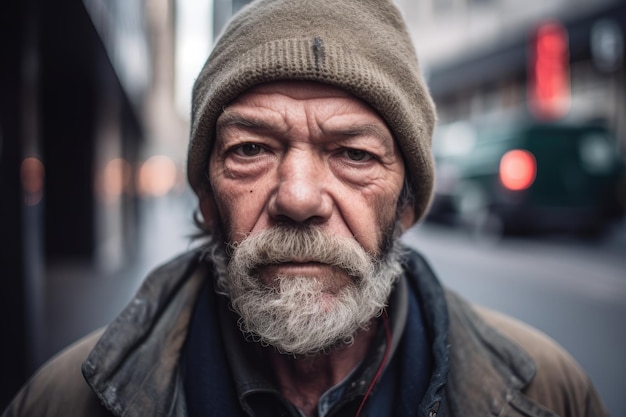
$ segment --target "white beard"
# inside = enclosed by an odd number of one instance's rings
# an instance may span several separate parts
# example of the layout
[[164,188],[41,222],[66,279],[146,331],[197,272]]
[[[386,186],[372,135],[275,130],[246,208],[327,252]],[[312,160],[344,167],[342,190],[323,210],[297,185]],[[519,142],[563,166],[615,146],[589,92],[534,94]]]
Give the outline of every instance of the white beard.
[[[282,353],[308,356],[326,352],[335,347],[352,343],[357,330],[367,328],[372,319],[380,314],[385,307],[394,282],[402,272],[399,239],[395,239],[391,249],[379,259],[372,257],[353,239],[330,236],[315,228],[299,228],[280,226],[262,232],[232,246],[232,257],[226,266],[224,257],[217,256],[217,269],[227,273],[218,273],[218,289],[229,297],[233,308],[241,317],[239,323],[242,331],[253,340],[267,346],[272,346]],[[332,292],[325,291],[323,281],[333,280],[333,273],[326,277],[302,276],[283,276],[259,277],[259,267],[293,261],[295,259],[305,259],[332,266],[333,272],[341,275],[347,284]]]

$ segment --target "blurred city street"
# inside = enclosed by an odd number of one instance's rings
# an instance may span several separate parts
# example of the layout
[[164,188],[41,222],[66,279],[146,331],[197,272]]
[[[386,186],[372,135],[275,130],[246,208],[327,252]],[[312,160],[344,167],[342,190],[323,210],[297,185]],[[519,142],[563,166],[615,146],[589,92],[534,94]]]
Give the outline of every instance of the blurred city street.
[[[626,359],[623,354],[626,338],[623,319],[626,315],[626,234],[623,226],[605,240],[592,242],[557,237],[545,238],[507,238],[499,242],[478,243],[464,232],[446,227],[423,223],[410,231],[403,237],[406,243],[422,251],[445,284],[474,301],[509,314],[529,323],[546,332],[569,351],[589,373],[614,417],[626,415],[623,388],[626,384]],[[39,356],[42,361],[70,342],[112,320],[130,299],[147,272],[154,267],[190,246],[189,234],[195,230],[192,226],[193,199],[186,197],[169,197],[143,203],[142,213],[141,240],[136,261],[118,270],[104,273],[73,265],[50,268],[43,325],[44,332]]]

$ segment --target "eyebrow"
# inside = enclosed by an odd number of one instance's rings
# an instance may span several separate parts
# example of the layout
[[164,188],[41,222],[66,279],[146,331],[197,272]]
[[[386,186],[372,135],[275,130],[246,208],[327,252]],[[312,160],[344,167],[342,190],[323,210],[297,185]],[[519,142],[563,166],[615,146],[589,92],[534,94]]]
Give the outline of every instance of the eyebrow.
[[248,128],[257,128],[269,130],[277,127],[268,121],[256,118],[245,117],[238,112],[226,110],[218,117],[216,124],[216,130],[219,131],[229,126],[238,126]]
[[353,137],[365,135],[370,135],[380,139],[383,143],[387,144],[391,141],[393,141],[393,134],[389,130],[389,134],[388,134],[378,126],[373,124],[366,123],[366,124],[351,126],[344,129],[338,129],[336,130],[330,129],[331,134],[339,136]]

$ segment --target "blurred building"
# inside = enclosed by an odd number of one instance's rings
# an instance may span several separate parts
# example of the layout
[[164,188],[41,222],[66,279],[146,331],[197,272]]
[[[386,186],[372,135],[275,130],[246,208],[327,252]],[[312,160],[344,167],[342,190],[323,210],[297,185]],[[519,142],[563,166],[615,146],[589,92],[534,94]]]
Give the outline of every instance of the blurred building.
[[[604,120],[619,133],[622,142],[626,148],[626,104],[623,57],[626,26],[626,2],[618,0],[533,0],[521,2],[513,0],[427,0],[416,2],[409,0],[395,0],[408,20],[429,85],[438,107],[440,124],[462,119],[467,120],[493,115],[529,113],[533,116],[553,119]],[[536,103],[537,75],[546,79],[543,102]]]
[[2,60],[0,67],[0,158],[1,182],[0,227],[2,282],[0,293],[0,331],[4,336],[0,358],[0,407],[36,365],[38,340],[44,312],[45,269],[51,265],[68,262],[96,263],[106,247],[115,247],[118,253],[132,253],[132,240],[135,232],[137,203],[133,191],[133,167],[139,159],[141,146],[146,139],[146,130],[141,115],[146,96],[152,84],[152,67],[143,0],[70,0],[59,2],[32,0],[9,0],[0,6]]

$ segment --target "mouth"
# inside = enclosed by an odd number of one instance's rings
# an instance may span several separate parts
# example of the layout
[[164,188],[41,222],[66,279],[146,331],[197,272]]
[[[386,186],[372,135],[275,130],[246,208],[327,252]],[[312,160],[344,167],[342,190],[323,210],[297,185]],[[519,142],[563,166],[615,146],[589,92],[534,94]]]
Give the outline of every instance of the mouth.
[[342,269],[336,266],[314,261],[291,261],[277,264],[262,265],[255,270],[255,274],[266,286],[274,288],[278,285],[281,279],[300,278],[305,278],[314,280],[321,284],[321,293],[336,294],[343,288],[354,284],[355,280]]
[[262,274],[268,274],[274,276],[278,275],[285,276],[306,276],[317,277],[327,275],[338,269],[333,266],[319,262],[313,261],[303,261],[296,260],[292,261],[273,264],[262,265],[255,269],[255,273]]

